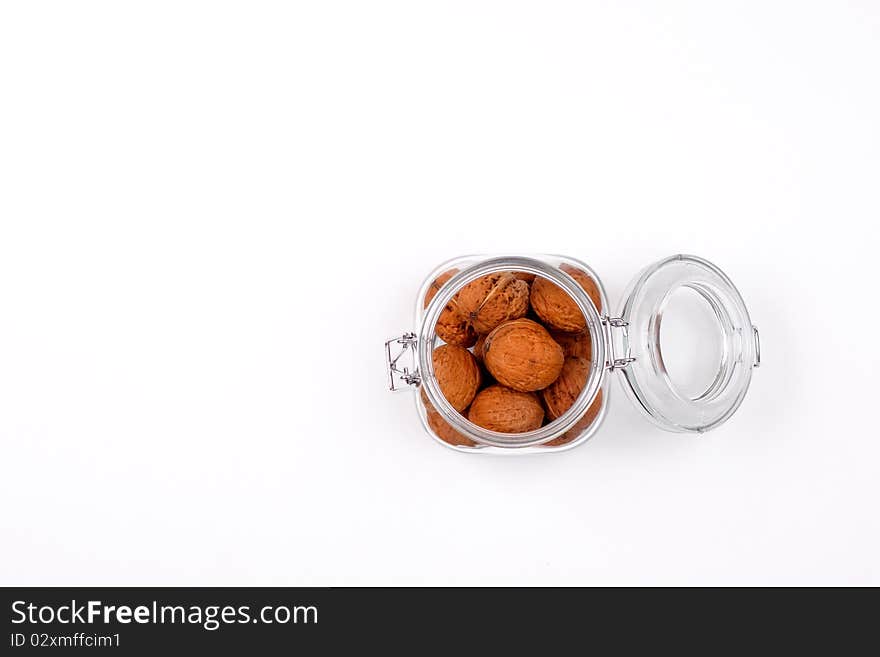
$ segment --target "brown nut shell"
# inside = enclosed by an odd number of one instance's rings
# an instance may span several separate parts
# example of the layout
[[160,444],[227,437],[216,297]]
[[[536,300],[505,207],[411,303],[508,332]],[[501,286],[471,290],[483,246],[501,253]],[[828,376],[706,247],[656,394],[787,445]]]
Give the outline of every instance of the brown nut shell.
[[[458,304],[458,295],[455,295],[441,312],[435,327],[436,334],[446,343],[456,345],[467,348],[473,345],[477,339],[477,333],[470,325],[467,318],[460,310]],[[424,307],[427,307],[445,283],[458,273],[459,269],[450,269],[435,279],[429,287],[424,297]]]
[[584,271],[578,268],[568,264],[562,264],[559,268],[568,274],[578,282],[592,300],[597,310],[601,313],[603,309],[601,301],[601,295],[596,281]]
[[551,384],[540,392],[547,412],[547,418],[552,421],[558,418],[572,406],[586,384],[590,370],[590,362],[581,358],[570,357],[565,360],[560,376]]
[[574,357],[592,360],[592,350],[591,337],[588,331],[581,333],[567,333],[559,331],[551,331],[551,335],[556,342],[562,346],[565,357]]
[[448,401],[458,412],[463,412],[471,402],[479,389],[481,382],[481,373],[479,365],[473,355],[465,348],[451,344],[446,344],[435,348],[432,355],[435,377],[441,390]]
[[526,392],[539,390],[553,383],[561,372],[564,362],[563,348],[555,342],[545,328],[539,324],[527,319],[519,319],[502,324],[487,336],[483,349],[484,364],[491,375],[500,383],[515,390]]
[[561,436],[544,444],[547,447],[554,447],[563,445],[571,442],[581,436],[586,429],[595,421],[601,410],[603,401],[603,391],[600,389],[597,396],[584,415],[572,428]]
[[425,294],[424,303],[423,307],[426,308],[436,295],[445,283],[449,281],[459,271],[456,267],[443,273],[432,282]]
[[435,327],[436,334],[446,343],[467,348],[475,344],[478,336],[467,320],[456,308],[453,300],[441,313],[439,318]]
[[536,276],[537,275],[521,271],[512,271],[513,274],[517,279],[525,281],[530,284],[535,280]]
[[486,429],[506,433],[521,433],[539,429],[543,421],[544,411],[535,393],[516,391],[501,385],[494,385],[480,391],[471,405],[468,415],[470,421]]
[[526,281],[518,279],[512,272],[500,272],[481,277],[463,287],[458,294],[458,306],[477,333],[486,334],[505,321],[522,317],[527,313],[529,306],[529,285]]
[[443,441],[452,445],[461,446],[476,446],[475,442],[469,438],[461,434],[450,425],[446,421],[434,407],[423,397],[426,413],[427,422],[432,431]]
[[473,354],[478,362],[482,364],[484,359],[484,355],[483,350],[487,335],[483,334],[478,336],[477,342],[473,345]]
[[[531,286],[530,301],[532,307],[541,320],[553,328],[560,331],[577,333],[584,332],[587,328],[586,319],[571,296],[560,287],[545,278],[538,277]],[[585,271],[563,263],[560,268],[574,278],[581,286],[592,300],[597,309],[601,312],[601,297],[596,283]]]

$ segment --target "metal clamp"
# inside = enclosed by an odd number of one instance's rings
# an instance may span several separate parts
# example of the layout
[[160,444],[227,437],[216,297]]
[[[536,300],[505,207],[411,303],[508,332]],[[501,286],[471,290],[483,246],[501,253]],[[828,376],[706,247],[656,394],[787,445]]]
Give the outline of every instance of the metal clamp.
[[755,346],[755,356],[753,366],[755,368],[759,368],[761,364],[761,353],[760,340],[758,328],[754,325],[752,325],[753,332],[754,336]]
[[[399,337],[391,339],[385,342],[386,358],[390,383],[390,391],[396,391],[416,387],[420,384],[420,375],[418,369],[416,346],[418,341],[415,333],[406,333]],[[409,366],[399,366],[398,361],[407,353],[409,353]],[[399,346],[396,354],[392,354],[392,345]]]
[[[613,318],[606,316],[601,319],[608,349],[608,357],[606,361],[606,368],[613,370],[623,369],[636,360],[634,357],[629,356],[628,345],[628,329],[629,323],[625,320],[621,318]],[[621,329],[620,333],[622,337],[623,345],[619,348],[622,354],[625,350],[628,355],[621,357],[617,357],[616,353],[613,328]]]

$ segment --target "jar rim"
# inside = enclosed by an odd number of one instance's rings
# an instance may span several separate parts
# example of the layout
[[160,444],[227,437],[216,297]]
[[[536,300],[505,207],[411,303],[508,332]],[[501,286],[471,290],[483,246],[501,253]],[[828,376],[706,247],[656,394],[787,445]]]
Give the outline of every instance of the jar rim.
[[[518,448],[537,446],[557,438],[574,427],[589,408],[603,387],[606,379],[607,345],[600,314],[591,298],[575,279],[562,270],[534,257],[512,256],[498,256],[482,260],[456,273],[437,293],[426,308],[419,328],[417,354],[419,370],[427,398],[437,411],[455,430],[479,444],[495,447]],[[545,278],[562,288],[574,301],[586,319],[593,347],[590,369],[586,384],[572,406],[557,419],[543,427],[527,432],[513,434],[494,431],[476,425],[454,409],[441,392],[434,373],[432,356],[436,337],[435,327],[442,311],[463,286],[483,276],[502,271],[512,271],[528,273]],[[561,261],[571,260],[560,256]]]

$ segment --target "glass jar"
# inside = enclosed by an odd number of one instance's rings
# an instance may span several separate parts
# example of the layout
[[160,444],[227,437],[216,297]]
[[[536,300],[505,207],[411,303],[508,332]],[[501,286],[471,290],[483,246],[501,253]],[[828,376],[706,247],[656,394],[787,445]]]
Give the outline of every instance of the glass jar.
[[[441,264],[427,277],[417,296],[415,323],[417,330],[385,342],[390,390],[422,390],[415,397],[418,414],[426,431],[441,444],[464,453],[548,453],[569,450],[587,441],[600,428],[609,404],[611,378],[618,378],[626,394],[645,415],[662,429],[677,432],[703,433],[722,424],[738,409],[747,391],[753,369],[760,365],[759,337],[740,294],[727,276],[712,263],[691,255],[675,255],[647,267],[630,283],[617,313],[611,315],[602,281],[587,264],[565,256],[540,255],[536,256],[466,256]],[[592,351],[585,385],[571,407],[549,424],[525,433],[499,433],[472,423],[446,400],[434,375],[432,352],[441,341],[434,330],[441,313],[463,286],[483,276],[505,270],[546,278],[569,295],[585,318]],[[709,368],[708,383],[691,390],[670,375],[661,345],[661,328],[665,311],[680,290],[685,290],[707,310],[709,322],[698,327],[717,341],[717,362],[700,363]],[[582,270],[595,282],[600,300],[600,308],[579,283],[561,268],[567,266]],[[440,275],[454,269],[458,271],[443,284],[426,306],[423,302],[430,287]]]

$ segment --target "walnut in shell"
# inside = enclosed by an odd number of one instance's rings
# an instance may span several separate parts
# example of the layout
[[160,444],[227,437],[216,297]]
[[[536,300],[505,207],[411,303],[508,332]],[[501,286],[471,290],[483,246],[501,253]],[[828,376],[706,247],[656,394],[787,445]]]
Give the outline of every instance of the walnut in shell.
[[483,349],[487,335],[483,334],[478,336],[477,342],[473,345],[473,353],[478,362],[483,363]]
[[568,431],[558,438],[551,440],[543,445],[549,447],[554,447],[566,444],[581,436],[584,432],[596,419],[602,407],[603,397],[603,391],[600,389],[596,397],[582,418]]
[[544,411],[535,393],[516,391],[501,385],[494,385],[480,391],[471,405],[468,415],[470,421],[486,429],[507,433],[521,433],[539,429],[543,421]]
[[565,357],[574,357],[592,360],[592,354],[591,337],[589,331],[581,333],[567,333],[559,331],[552,331],[551,335],[556,342],[562,346]]
[[455,409],[460,412],[464,411],[471,402],[479,389],[481,381],[481,373],[479,365],[473,355],[465,348],[451,344],[446,344],[435,348],[432,355],[435,377],[444,396]]
[[454,301],[448,304],[438,319],[435,329],[437,336],[441,338],[444,342],[466,348],[476,343],[477,335],[465,317],[455,309]]
[[472,349],[474,356],[480,365],[482,374],[482,386],[485,387],[498,383],[488,371],[485,365],[483,349],[487,335],[480,335],[477,342]]
[[436,295],[445,283],[449,281],[459,271],[456,267],[443,273],[433,281],[426,292],[424,300],[424,306],[426,309],[430,302]]
[[526,392],[539,390],[546,387],[556,380],[562,369],[564,361],[563,350],[552,338],[545,328],[539,324],[527,319],[517,319],[501,325],[488,335],[483,347],[484,365],[492,376],[500,383],[515,390]]
[[536,276],[537,275],[521,271],[512,271],[513,274],[517,279],[525,281],[530,284],[535,280]]
[[481,277],[463,287],[458,294],[458,307],[464,313],[471,325],[477,333],[486,334],[505,321],[523,317],[529,309],[529,285],[526,281],[518,279],[512,272],[500,272]]
[[[537,277],[531,287],[530,298],[531,306],[542,321],[558,331],[580,333],[587,329],[586,319],[571,296],[560,287],[545,278]],[[601,312],[601,298],[596,282],[586,272],[564,263],[560,268],[574,278],[590,297],[597,309]]]
[[578,282],[592,300],[597,310],[601,313],[602,311],[601,296],[596,281],[584,271],[578,268],[568,264],[561,264],[559,268],[568,274]]
[[570,357],[565,360],[560,376],[551,384],[540,392],[547,412],[547,418],[552,421],[558,418],[572,406],[586,384],[590,370],[590,362],[582,358]]
[[[455,295],[446,306],[439,316],[435,329],[438,336],[446,343],[461,346],[466,348],[471,346],[477,341],[477,333],[470,324],[466,316],[461,312],[458,302],[458,295]],[[459,269],[452,269],[445,272],[432,282],[425,295],[424,306],[426,308],[445,283],[457,273]]]
[[428,402],[423,397],[428,425],[437,436],[443,441],[452,445],[461,446],[476,446],[475,442],[457,431],[445,421],[438,411]]

